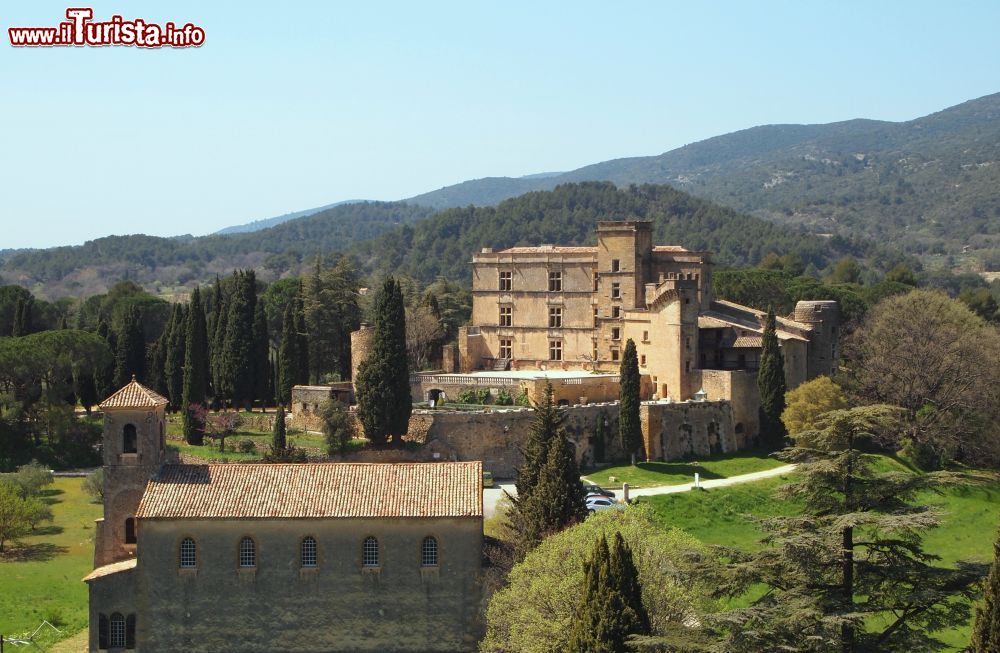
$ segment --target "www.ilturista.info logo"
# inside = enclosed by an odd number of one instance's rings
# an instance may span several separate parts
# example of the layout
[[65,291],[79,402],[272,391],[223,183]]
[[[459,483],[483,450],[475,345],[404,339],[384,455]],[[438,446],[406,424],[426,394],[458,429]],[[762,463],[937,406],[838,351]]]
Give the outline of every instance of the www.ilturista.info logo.
[[205,29],[189,23],[179,27],[172,21],[162,25],[137,18],[129,21],[116,14],[107,22],[92,22],[93,8],[67,8],[66,13],[67,21],[62,22],[56,27],[8,27],[10,45],[20,47],[85,46],[132,46],[148,48],[172,47],[177,48],[201,46],[205,40]]

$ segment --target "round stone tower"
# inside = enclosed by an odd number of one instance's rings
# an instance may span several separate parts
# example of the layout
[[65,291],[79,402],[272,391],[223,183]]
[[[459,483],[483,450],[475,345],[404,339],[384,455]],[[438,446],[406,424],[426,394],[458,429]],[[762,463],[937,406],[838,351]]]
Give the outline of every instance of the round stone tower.
[[795,321],[808,324],[813,328],[809,339],[807,361],[807,380],[820,375],[831,375],[837,372],[839,356],[838,344],[840,319],[838,302],[831,300],[819,300],[817,301],[800,301],[796,303],[793,316]]
[[367,324],[361,323],[360,329],[351,333],[351,379],[353,383],[356,380],[359,367],[361,363],[368,355],[370,351],[374,334],[374,329]]

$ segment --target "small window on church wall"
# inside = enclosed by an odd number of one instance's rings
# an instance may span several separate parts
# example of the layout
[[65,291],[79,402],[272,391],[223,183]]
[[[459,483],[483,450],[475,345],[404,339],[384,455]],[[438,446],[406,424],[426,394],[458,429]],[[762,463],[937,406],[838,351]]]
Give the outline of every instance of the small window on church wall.
[[137,540],[136,535],[135,521],[134,517],[130,517],[125,520],[125,544],[135,544]]
[[367,537],[363,543],[363,552],[362,563],[364,567],[379,567],[379,557],[378,542],[375,537]]
[[110,648],[125,648],[126,644],[126,624],[125,617],[119,613],[113,613],[110,619],[110,634],[108,643]]
[[313,568],[317,566],[317,543],[314,537],[308,536],[303,538],[300,544],[300,560],[302,568]]
[[422,566],[427,567],[434,567],[438,566],[438,545],[437,540],[433,537],[425,537],[422,543]]
[[256,567],[256,549],[254,540],[248,537],[241,539],[239,551],[239,566],[242,568],[252,568]]
[[126,424],[123,429],[123,453],[137,453],[137,434],[135,425],[131,424]]
[[180,568],[190,569],[196,567],[197,559],[196,544],[192,538],[184,538],[181,543],[179,554],[179,564]]

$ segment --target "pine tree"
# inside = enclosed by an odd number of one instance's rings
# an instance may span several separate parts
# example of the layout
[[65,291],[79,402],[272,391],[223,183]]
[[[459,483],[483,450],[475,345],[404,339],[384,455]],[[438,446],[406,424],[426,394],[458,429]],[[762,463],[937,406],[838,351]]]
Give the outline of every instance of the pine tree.
[[990,571],[985,583],[983,603],[976,611],[976,618],[970,648],[972,653],[995,653],[1000,650],[1000,533],[994,545],[994,560]]
[[586,515],[579,470],[567,441],[561,418],[554,404],[551,384],[547,384],[542,402],[535,407],[535,416],[527,443],[522,451],[523,461],[519,468],[516,483],[517,496],[511,498],[513,509],[510,514],[510,525],[516,537],[515,549],[521,558],[545,537],[583,519]]
[[356,383],[358,407],[357,414],[368,439],[373,445],[385,445],[391,435],[397,443],[407,431],[412,405],[409,384],[409,375],[405,333],[405,310],[400,286],[392,277],[388,277],[374,299],[374,331],[371,350],[359,367]]
[[254,388],[253,397],[260,402],[263,411],[274,392],[270,392],[270,368],[269,364],[270,342],[263,302],[257,301],[255,310],[253,326],[254,370],[253,374]]
[[637,452],[642,453],[643,445],[640,416],[640,376],[636,348],[634,342],[631,338],[627,340],[620,368],[619,434],[620,442],[624,453],[628,456]]
[[641,592],[630,548],[616,531],[614,544],[610,549],[603,533],[595,543],[590,559],[585,564],[585,579],[583,593],[573,621],[568,650],[572,653],[625,653],[630,650],[628,642],[630,636],[649,634],[649,619],[641,600]]
[[716,620],[729,633],[724,648],[735,653],[768,650],[794,650],[804,641],[816,643],[808,650],[871,651],[936,651],[942,646],[933,633],[967,621],[979,581],[987,566],[962,560],[954,567],[934,566],[939,558],[923,550],[922,533],[938,524],[938,517],[930,506],[910,505],[914,498],[945,483],[959,483],[962,477],[948,473],[914,474],[898,472],[878,473],[862,450],[872,433],[898,429],[898,409],[878,405],[831,411],[817,421],[818,429],[806,433],[812,448],[790,448],[777,455],[783,460],[799,464],[794,480],[780,489],[782,497],[798,499],[803,506],[801,514],[771,518],[760,523],[765,533],[764,548],[753,553],[722,549],[721,555],[730,561],[721,577],[708,568],[702,569],[707,583],[718,588],[719,596],[743,596],[752,584],[761,584],[765,590],[747,607],[724,613]]
[[274,420],[272,432],[271,452],[272,456],[279,457],[283,456],[287,448],[285,414],[284,407],[279,404]]
[[760,400],[759,409],[760,435],[763,441],[770,448],[777,449],[782,447],[787,433],[780,416],[785,408],[786,383],[784,369],[784,361],[776,332],[776,320],[773,310],[769,310],[765,320],[761,356],[757,379]]
[[291,401],[291,389],[295,385],[297,376],[297,365],[299,360],[298,351],[298,339],[295,328],[294,302],[290,302],[286,305],[283,318],[282,333],[278,351],[276,393],[276,399],[279,404],[289,405]]
[[142,325],[142,318],[139,308],[131,305],[127,310],[124,316],[117,339],[117,346],[114,376],[114,385],[118,388],[122,387],[131,381],[133,377],[141,380],[145,380],[146,347]]
[[210,373],[209,368],[208,341],[206,318],[201,301],[200,288],[195,287],[191,296],[185,328],[184,374],[182,391],[181,408],[183,412],[183,432],[186,443],[201,445],[203,441],[203,429],[194,418],[191,405],[204,405],[207,397]]
[[[62,379],[60,384],[63,390],[62,400],[71,407],[75,407],[77,402],[76,385],[71,365],[65,377]],[[60,330],[68,330],[69,328],[65,315],[63,315],[60,321]]]

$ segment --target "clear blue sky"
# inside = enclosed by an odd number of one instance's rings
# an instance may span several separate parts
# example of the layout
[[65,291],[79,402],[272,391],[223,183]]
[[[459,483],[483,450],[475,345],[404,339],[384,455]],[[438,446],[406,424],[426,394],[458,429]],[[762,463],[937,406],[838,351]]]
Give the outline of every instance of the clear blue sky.
[[206,29],[207,44],[196,49],[78,48],[11,48],[5,30],[11,26],[54,26],[63,18],[67,2],[35,1],[3,4],[0,54],[0,248],[75,244],[110,233],[205,234],[226,226],[351,198],[399,199],[471,178],[565,170],[612,158],[660,153],[693,141],[759,124],[827,122],[862,117],[903,121],[1000,90],[1000,2],[709,2],[463,2],[339,3],[165,2],[157,4],[119,0],[94,4],[96,20],[116,14],[158,22],[195,23]]

